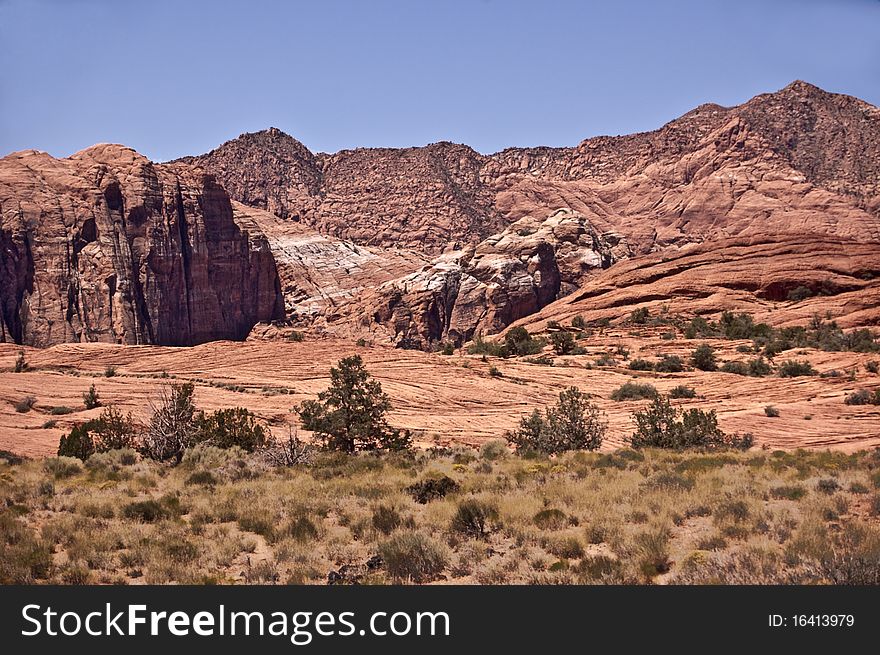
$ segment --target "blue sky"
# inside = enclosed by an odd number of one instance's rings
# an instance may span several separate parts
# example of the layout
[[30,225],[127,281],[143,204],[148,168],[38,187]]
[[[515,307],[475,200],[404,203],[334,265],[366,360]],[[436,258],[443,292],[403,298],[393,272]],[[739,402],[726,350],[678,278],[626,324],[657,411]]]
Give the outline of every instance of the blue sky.
[[732,105],[800,79],[880,105],[880,0],[737,0],[564,2],[373,0],[206,2],[192,1],[0,0],[0,154],[33,147],[62,157],[97,142],[122,142],[159,161],[206,151],[243,132],[277,126],[315,150],[328,152],[361,146],[407,146],[447,140],[466,143],[485,153],[516,145],[572,145],[589,136],[651,130],[704,102]]

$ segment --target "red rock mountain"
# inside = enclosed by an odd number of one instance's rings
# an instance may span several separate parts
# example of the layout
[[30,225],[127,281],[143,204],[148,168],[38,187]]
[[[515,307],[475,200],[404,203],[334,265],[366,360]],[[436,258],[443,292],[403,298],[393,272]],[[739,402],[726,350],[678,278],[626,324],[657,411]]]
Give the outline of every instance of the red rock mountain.
[[229,196],[211,177],[180,164],[155,165],[129,148],[100,144],[61,160],[33,151],[14,153],[0,161],[0,340],[42,346],[71,341],[98,341],[138,344],[190,345],[210,340],[244,338],[255,323],[284,316],[279,280],[271,251],[262,235],[250,235],[235,224]]
[[206,154],[156,166],[122,146],[96,146],[63,161],[35,153],[17,153],[0,160],[2,339],[41,344],[70,340],[176,343],[243,337],[254,323],[287,316],[300,328],[415,347],[499,331],[516,320],[539,323],[573,313],[617,317],[634,305],[671,300],[702,313],[744,303],[769,312],[794,287],[806,284],[847,302],[850,323],[876,321],[862,299],[872,297],[876,255],[880,247],[880,109],[859,100],[797,82],[734,107],[703,105],[655,131],[625,136],[590,138],[571,148],[511,148],[488,156],[449,142],[404,149],[358,149],[318,155],[278,129],[243,135]]

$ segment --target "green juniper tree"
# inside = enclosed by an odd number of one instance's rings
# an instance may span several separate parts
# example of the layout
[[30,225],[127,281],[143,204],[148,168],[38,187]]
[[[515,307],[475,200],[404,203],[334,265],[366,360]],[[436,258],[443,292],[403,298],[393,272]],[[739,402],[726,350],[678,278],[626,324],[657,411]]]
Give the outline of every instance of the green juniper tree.
[[384,417],[391,406],[389,398],[382,390],[380,383],[371,377],[367,371],[360,356],[355,355],[340,360],[337,366],[330,369],[331,380],[330,387],[318,394],[318,400],[305,401],[297,408],[303,427],[315,433],[327,449],[351,453],[362,450],[405,450],[411,448],[411,436],[409,432],[391,428]]

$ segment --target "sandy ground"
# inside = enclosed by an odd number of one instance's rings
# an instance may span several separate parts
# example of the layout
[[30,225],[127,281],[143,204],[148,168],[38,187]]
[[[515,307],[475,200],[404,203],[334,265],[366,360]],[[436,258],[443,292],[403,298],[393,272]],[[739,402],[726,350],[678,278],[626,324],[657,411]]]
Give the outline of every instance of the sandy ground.
[[[97,415],[101,409],[87,411],[82,408],[82,395],[94,382],[104,404],[112,403],[145,422],[163,384],[183,380],[195,382],[197,404],[207,410],[241,405],[256,413],[280,437],[298,422],[291,408],[327,387],[330,365],[353,352],[362,355],[370,372],[380,381],[393,402],[391,424],[413,430],[419,444],[460,442],[478,444],[515,426],[521,416],[554,401],[559,391],[571,384],[595,396],[595,401],[607,414],[609,431],[602,449],[621,447],[632,430],[631,413],[646,401],[614,402],[608,398],[613,389],[636,377],[664,392],[681,383],[696,388],[698,398],[677,402],[683,405],[717,410],[722,428],[729,432],[752,432],[759,446],[784,449],[829,447],[848,451],[880,445],[880,406],[845,406],[844,396],[855,389],[880,387],[880,376],[865,372],[864,364],[878,355],[793,350],[776,359],[808,359],[819,372],[841,371],[840,377],[760,378],[696,371],[674,374],[632,372],[620,356],[616,366],[595,367],[594,359],[621,343],[631,351],[630,358],[675,354],[686,356],[698,343],[685,340],[664,341],[649,334],[638,337],[612,331],[583,343],[590,354],[555,358],[555,366],[530,364],[520,359],[481,361],[480,356],[446,356],[382,347],[359,347],[347,341],[319,340],[291,343],[274,341],[216,342],[190,348],[117,346],[104,344],[66,344],[42,350],[24,348],[32,372],[11,373],[19,345],[0,345],[0,448],[32,456],[54,454],[60,436],[74,424]],[[723,359],[750,359],[734,349],[745,342],[711,341]],[[37,398],[33,411],[16,413],[15,404],[28,395]],[[53,406],[70,406],[76,412],[59,416],[49,415]],[[766,405],[776,406],[781,416],[772,419],[763,413]],[[115,377],[103,376],[108,365],[117,368]],[[489,375],[493,365],[502,373],[500,377]],[[854,382],[846,370],[858,367]],[[160,377],[166,371],[173,379]]]

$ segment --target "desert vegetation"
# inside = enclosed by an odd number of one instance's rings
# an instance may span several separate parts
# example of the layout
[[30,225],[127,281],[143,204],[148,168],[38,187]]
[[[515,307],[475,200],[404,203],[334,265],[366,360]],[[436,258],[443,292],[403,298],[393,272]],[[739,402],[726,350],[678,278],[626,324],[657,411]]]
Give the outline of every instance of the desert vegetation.
[[843,453],[641,448],[599,454],[576,450],[550,457],[533,450],[517,455],[498,443],[481,451],[463,448],[398,453],[318,451],[306,465],[275,466],[257,453],[199,443],[187,450],[179,465],[151,460],[128,448],[92,454],[84,460],[63,456],[41,460],[0,459],[0,582],[83,584],[193,583],[324,584],[453,582],[491,584],[521,583],[826,584],[875,584],[880,582],[880,531],[877,514],[880,460],[876,452]]

